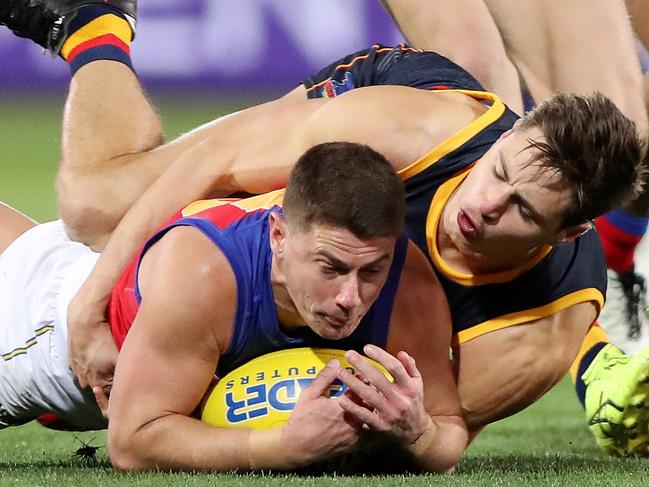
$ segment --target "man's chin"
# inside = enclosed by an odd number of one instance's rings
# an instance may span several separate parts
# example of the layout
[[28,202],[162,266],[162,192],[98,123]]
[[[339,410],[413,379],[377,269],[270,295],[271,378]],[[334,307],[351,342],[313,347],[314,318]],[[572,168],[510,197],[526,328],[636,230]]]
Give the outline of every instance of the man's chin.
[[333,325],[326,320],[323,320],[318,323],[318,327],[314,331],[320,336],[328,340],[340,340],[348,337],[353,333],[357,326],[356,324]]

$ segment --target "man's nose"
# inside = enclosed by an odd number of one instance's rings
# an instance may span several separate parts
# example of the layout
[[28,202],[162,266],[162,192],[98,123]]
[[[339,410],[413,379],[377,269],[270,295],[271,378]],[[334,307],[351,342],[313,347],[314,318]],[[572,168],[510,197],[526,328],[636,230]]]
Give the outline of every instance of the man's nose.
[[484,200],[480,206],[481,215],[486,224],[496,224],[500,219],[507,209],[510,201],[510,195],[505,192],[499,192],[499,193],[490,195]]
[[351,272],[346,275],[336,298],[336,304],[344,309],[349,310],[356,308],[361,304],[361,300],[359,288],[359,283],[357,274],[355,272]]

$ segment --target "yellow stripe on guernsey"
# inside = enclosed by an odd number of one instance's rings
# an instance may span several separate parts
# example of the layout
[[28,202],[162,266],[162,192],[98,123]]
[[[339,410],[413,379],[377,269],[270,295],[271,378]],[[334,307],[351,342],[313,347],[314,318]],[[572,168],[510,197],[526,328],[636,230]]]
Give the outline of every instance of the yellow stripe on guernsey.
[[576,380],[581,361],[586,353],[599,343],[610,343],[610,340],[605,331],[595,322],[589,329],[577,355],[573,363],[570,368],[569,372],[572,378],[573,382]]
[[604,303],[604,298],[602,294],[598,289],[592,288],[587,288],[571,293],[543,306],[538,307],[508,314],[486,321],[470,328],[459,332],[453,338],[455,344],[459,344],[467,342],[484,334],[505,328],[531,322],[552,315],[569,307],[578,304],[586,302],[593,302],[598,308],[598,314]]
[[113,34],[123,42],[128,45],[132,40],[132,31],[128,22],[119,16],[110,14],[106,14],[98,17],[79,29],[66,39],[65,43],[61,50],[62,57],[66,59],[72,50],[84,42],[88,41],[106,34]]
[[274,206],[281,206],[284,195],[284,188],[260,195],[244,199],[229,199],[225,198],[204,200],[199,200],[192,203],[183,209],[181,213],[183,217],[191,216],[208,209],[229,204],[233,205],[247,212],[258,210],[270,209]]
[[45,323],[39,328],[34,331],[34,336],[30,338],[25,341],[25,346],[19,347],[15,349],[5,353],[1,353],[0,356],[4,361],[8,361],[12,359],[17,356],[22,355],[27,353],[28,349],[38,343],[37,338],[46,333],[54,331],[53,320]]
[[488,110],[472,122],[455,133],[419,159],[398,172],[402,179],[408,179],[421,172],[474,137],[492,123],[499,119],[505,111],[505,106],[497,95],[488,92],[465,90],[433,90],[429,93],[434,94],[462,93],[477,100],[481,100],[491,104]]

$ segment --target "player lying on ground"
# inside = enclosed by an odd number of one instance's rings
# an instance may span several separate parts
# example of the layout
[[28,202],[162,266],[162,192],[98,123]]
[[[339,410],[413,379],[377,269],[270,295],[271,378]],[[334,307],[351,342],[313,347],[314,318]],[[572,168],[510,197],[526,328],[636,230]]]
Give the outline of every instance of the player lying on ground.
[[[513,2],[506,0],[382,0],[408,40],[417,47],[435,51],[458,63],[474,75],[488,90],[496,93],[517,113],[523,113],[519,73],[525,87],[525,110],[559,91],[587,94],[598,91],[611,98],[621,110],[635,122],[639,131],[646,135],[649,130],[642,85],[642,77],[630,20],[640,36],[649,44],[649,2],[642,0],[628,1],[629,13],[623,0],[594,0],[586,4],[580,0],[568,0],[559,4],[552,0],[524,0]],[[634,271],[634,252],[647,228],[649,209],[649,193],[644,193],[641,197],[624,207],[597,218],[596,223],[603,246],[608,267],[607,304],[598,320],[616,345],[631,354],[649,345],[649,322],[644,310],[645,290],[644,278]]]
[[[441,287],[420,250],[402,234],[404,211],[403,184],[386,159],[367,147],[345,142],[312,147],[298,162],[285,190],[243,201],[203,201],[184,209],[173,221],[155,233],[119,279],[112,293],[110,327],[120,353],[111,397],[108,436],[110,459],[118,469],[210,470],[293,469],[351,450],[370,431],[384,432],[410,451],[424,471],[447,472],[457,463],[468,441],[448,353],[450,342],[450,316]],[[3,366],[0,393],[3,425],[20,424],[52,411],[76,429],[103,427],[94,399],[79,389],[66,363],[65,316],[68,301],[98,258],[88,247],[69,240],[60,221],[37,226],[9,207],[1,207],[0,234],[5,247],[0,255]],[[330,363],[301,396],[286,426],[271,430],[216,428],[192,418],[216,373],[221,377],[240,365],[268,352],[302,346],[349,349],[346,357],[365,378],[362,382],[336,363]],[[339,399],[322,395],[337,378],[350,387]],[[383,365],[395,379],[392,383],[357,354],[363,351]],[[105,400],[99,388],[95,392],[103,405]]]
[[[68,22],[68,38],[51,45],[70,61],[73,74],[64,120],[63,162],[59,176],[60,210],[73,236],[100,249],[121,217],[145,188],[151,186],[116,230],[93,274],[70,307],[72,363],[82,383],[101,384],[110,376],[114,350],[97,346],[95,335],[105,334],[105,309],[118,269],[125,265],[156,222],[195,198],[236,191],[261,192],[282,186],[293,160],[302,150],[325,140],[348,140],[367,143],[385,153],[407,183],[407,230],[437,270],[450,302],[455,336],[455,366],[465,418],[473,431],[532,403],[562,377],[577,354],[572,373],[598,441],[611,451],[647,453],[647,409],[641,400],[649,394],[644,380],[649,369],[649,350],[631,359],[622,355],[593,323],[603,302],[606,269],[596,236],[587,221],[634,195],[642,149],[634,125],[606,98],[559,95],[514,126],[517,117],[458,66],[434,54],[406,48],[374,48],[331,65],[283,99],[256,107],[207,125],[167,145],[160,145],[160,125],[131,70],[126,48],[132,33],[118,11],[92,5]],[[438,90],[430,91],[394,86],[380,86],[355,90],[335,98],[303,99],[339,94],[364,83],[383,84],[396,83]],[[124,45],[120,49],[95,46],[104,34],[117,35]],[[114,136],[98,140],[93,134],[109,132]]]

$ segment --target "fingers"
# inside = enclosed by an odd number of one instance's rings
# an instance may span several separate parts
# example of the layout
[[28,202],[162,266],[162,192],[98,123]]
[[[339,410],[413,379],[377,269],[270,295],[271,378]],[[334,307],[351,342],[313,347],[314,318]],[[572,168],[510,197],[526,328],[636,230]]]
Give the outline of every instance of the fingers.
[[[393,401],[398,400],[401,394],[394,384],[389,381],[382,372],[365,360],[361,355],[351,350],[345,353],[345,357],[368,382],[373,386],[372,391],[365,388],[355,390],[364,400],[368,399],[362,394],[367,394],[372,398],[374,397],[373,388],[379,391]],[[396,373],[399,377],[408,376],[402,364],[394,357],[381,350],[386,355],[397,364],[389,364],[393,370],[402,369]],[[382,354],[380,357],[386,364],[388,361]],[[381,365],[385,365],[377,360]],[[372,404],[376,407],[378,405]]]
[[84,389],[89,386],[89,382],[86,375],[83,371],[79,371],[73,366],[71,366],[73,373],[76,377],[80,388]]
[[95,399],[101,411],[103,416],[108,419],[108,409],[109,401],[106,393],[102,387],[98,386],[94,386],[92,389]]
[[389,428],[381,422],[379,417],[375,414],[373,410],[369,409],[360,403],[347,396],[340,396],[338,400],[341,407],[345,412],[349,422],[358,425],[367,425],[372,430],[382,430],[387,431]]
[[404,367],[409,377],[414,378],[421,378],[421,374],[416,365],[415,358],[403,351],[402,351],[397,354],[397,357]]
[[[413,376],[410,375],[404,365],[403,360],[397,358],[387,352],[378,346],[372,345],[366,345],[363,350],[368,357],[376,361],[385,367],[385,368],[392,376],[396,384],[407,384]],[[399,352],[398,356],[409,355],[405,352]]]
[[325,395],[328,391],[333,382],[337,379],[337,372],[340,368],[340,364],[338,360],[332,359],[327,364],[318,374],[310,385],[302,392],[301,396],[310,399]]

